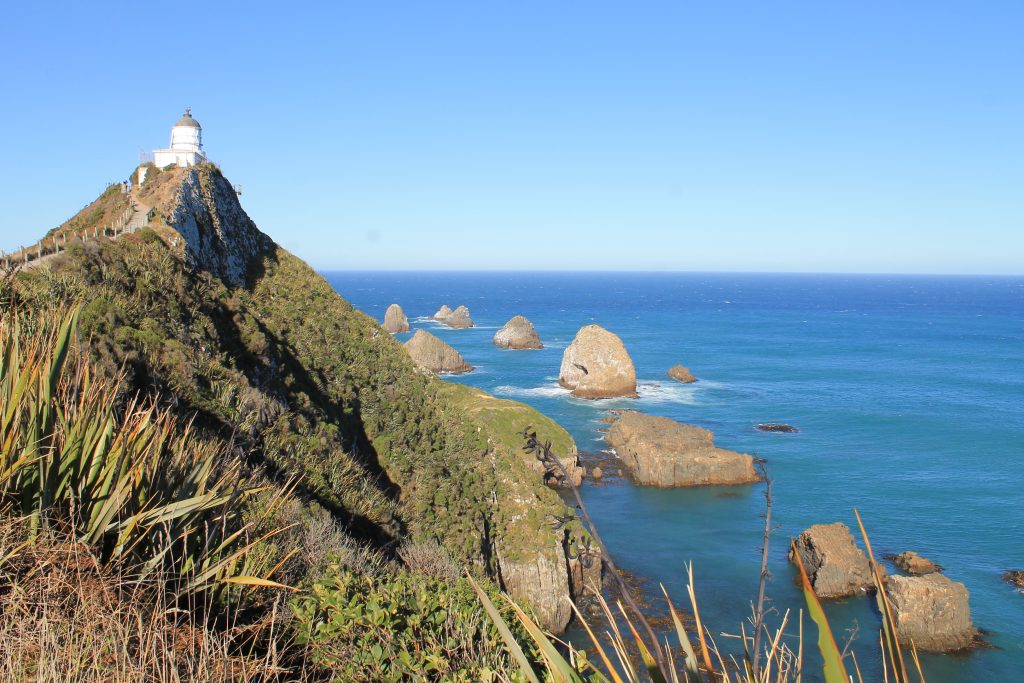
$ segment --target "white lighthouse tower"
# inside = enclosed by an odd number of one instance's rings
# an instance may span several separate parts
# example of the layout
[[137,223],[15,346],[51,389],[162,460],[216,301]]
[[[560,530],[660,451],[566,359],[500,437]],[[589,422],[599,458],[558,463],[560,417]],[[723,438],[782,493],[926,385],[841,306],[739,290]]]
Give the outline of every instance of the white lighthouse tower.
[[206,156],[202,146],[202,130],[200,124],[192,117],[190,108],[186,108],[184,114],[173,126],[171,132],[170,147],[166,149],[155,150],[153,154],[154,165],[159,169],[171,165],[186,167],[206,161]]

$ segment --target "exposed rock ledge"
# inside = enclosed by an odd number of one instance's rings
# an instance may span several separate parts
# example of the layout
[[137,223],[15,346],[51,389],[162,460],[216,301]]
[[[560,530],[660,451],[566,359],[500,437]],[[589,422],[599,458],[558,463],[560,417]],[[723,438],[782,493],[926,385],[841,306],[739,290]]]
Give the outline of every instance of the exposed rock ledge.
[[712,433],[699,427],[681,424],[665,417],[651,416],[632,411],[624,411],[612,424],[605,438],[639,484],[667,487],[682,486],[745,484],[760,481],[751,456],[715,447]]
[[393,334],[407,332],[410,330],[408,319],[402,308],[397,303],[393,303],[388,308],[385,314],[382,326],[385,331]]
[[459,352],[435,336],[423,330],[417,330],[411,339],[404,346],[416,365],[422,369],[435,373],[448,373],[457,374],[472,371],[474,367],[468,363]]
[[559,385],[572,391],[573,396],[584,398],[636,397],[636,372],[632,360],[619,337],[595,324],[582,327],[564,353],[559,375]]
[[508,321],[493,337],[493,343],[502,348],[519,350],[528,349],[542,349],[543,345],[532,323],[525,316],[517,315]]

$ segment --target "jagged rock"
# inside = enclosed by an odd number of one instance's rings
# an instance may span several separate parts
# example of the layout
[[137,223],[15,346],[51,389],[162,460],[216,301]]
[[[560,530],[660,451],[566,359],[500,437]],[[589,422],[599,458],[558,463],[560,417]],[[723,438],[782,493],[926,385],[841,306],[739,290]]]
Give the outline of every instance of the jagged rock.
[[433,315],[433,319],[438,321],[445,322],[451,316],[453,312],[451,308],[447,305],[442,305],[437,312]]
[[755,425],[755,429],[766,432],[787,433],[795,433],[800,432],[798,428],[791,425],[779,423],[759,423]]
[[539,349],[543,348],[540,338],[531,322],[523,316],[517,315],[508,321],[493,337],[493,343],[497,346],[508,349]]
[[923,575],[941,571],[942,567],[919,555],[913,551],[906,551],[893,557],[893,563],[900,569],[910,575]]
[[473,327],[474,324],[470,316],[469,309],[463,305],[459,305],[444,322],[450,327],[454,329],[463,329]]
[[580,329],[574,340],[564,352],[559,377],[559,385],[572,390],[572,395],[583,398],[636,397],[636,374],[634,365],[620,338],[594,323]]
[[1002,576],[1003,580],[1020,589],[1024,589],[1024,570],[1008,570]]
[[697,380],[687,368],[681,365],[676,365],[668,370],[668,376],[683,383],[695,383]]
[[239,204],[236,190],[216,169],[205,164],[184,170],[175,198],[165,217],[166,223],[180,234],[184,240],[186,260],[193,266],[209,272],[235,286],[247,285],[253,262],[275,246],[270,238],[261,232]]
[[886,594],[891,604],[898,640],[908,646],[912,641],[919,650],[946,652],[966,649],[976,643],[979,634],[972,624],[969,603],[969,593],[964,584],[953,581],[937,572],[922,576],[891,576],[886,585]]
[[385,314],[382,326],[385,331],[393,334],[407,332],[410,330],[408,319],[402,308],[397,303],[393,303],[388,308]]
[[665,487],[684,486],[743,484],[757,482],[759,477],[754,468],[752,456],[715,447],[712,433],[698,427],[682,424],[668,418],[646,415],[633,411],[624,411],[611,426],[605,438],[639,484]]
[[423,330],[417,330],[411,339],[404,345],[416,365],[422,369],[437,373],[450,373],[455,374],[468,372],[473,370],[473,366],[468,363],[459,352],[435,336]]
[[[832,524],[820,524],[811,526],[797,537],[795,545],[816,595],[823,598],[835,598],[847,596],[864,591],[874,586],[872,575],[866,555],[858,548],[848,527],[840,521]],[[795,561],[791,549],[790,560]]]

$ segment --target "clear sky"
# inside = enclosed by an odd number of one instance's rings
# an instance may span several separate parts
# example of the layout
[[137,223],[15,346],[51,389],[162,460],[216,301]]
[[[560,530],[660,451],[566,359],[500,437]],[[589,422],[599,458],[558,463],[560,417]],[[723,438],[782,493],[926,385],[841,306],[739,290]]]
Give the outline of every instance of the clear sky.
[[0,26],[0,126],[2,142],[0,250],[31,242],[95,197],[107,182],[128,177],[141,150],[167,146],[170,127],[187,104],[202,125],[207,153],[243,191],[242,203],[266,233],[320,269],[616,269],[977,273],[1024,273],[1024,2],[869,2],[531,2],[449,2],[225,3],[9,3]]

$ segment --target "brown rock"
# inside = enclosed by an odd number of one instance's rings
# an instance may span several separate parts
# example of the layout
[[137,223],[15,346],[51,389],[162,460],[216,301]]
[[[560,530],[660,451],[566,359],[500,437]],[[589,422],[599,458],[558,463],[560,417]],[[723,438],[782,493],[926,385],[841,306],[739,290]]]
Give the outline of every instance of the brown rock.
[[681,365],[676,365],[669,369],[667,374],[672,378],[684,383],[695,383],[697,380],[687,368]]
[[396,303],[389,306],[385,314],[382,326],[385,331],[393,334],[407,332],[410,330],[408,319],[402,308]]
[[532,323],[525,316],[517,315],[511,319],[494,335],[493,342],[496,346],[508,349],[540,349],[544,347]]
[[[823,598],[836,598],[852,595],[873,587],[874,583],[866,555],[858,548],[848,527],[840,522],[830,524],[813,525],[799,535],[795,545],[816,595]],[[791,549],[790,560],[795,562]]]
[[465,306],[458,306],[444,322],[450,327],[454,329],[463,329],[475,326],[469,314],[469,309]]
[[605,438],[637,482],[641,484],[666,487],[677,486],[722,485],[753,483],[759,480],[751,456],[715,447],[712,433],[698,427],[681,424],[668,418],[646,415],[633,411],[624,411],[611,426]]
[[433,316],[434,319],[439,321],[444,322],[451,316],[453,312],[451,308],[447,305],[442,305],[440,308]]
[[906,551],[895,556],[893,559],[894,564],[900,569],[910,575],[923,575],[941,571],[942,567],[919,555],[913,551]]
[[597,325],[589,325],[580,329],[574,340],[564,352],[559,377],[559,385],[572,390],[572,395],[583,398],[636,397],[636,373],[633,363],[620,338],[614,334]]
[[978,632],[972,624],[969,605],[969,593],[964,584],[953,581],[937,572],[923,576],[891,576],[886,585],[886,593],[891,605],[898,639],[901,643],[908,644],[912,642],[920,650],[943,652],[962,650],[972,646],[978,638]]
[[601,468],[595,466],[591,471],[592,478],[597,479],[601,479],[603,475],[603,472]]
[[417,330],[411,339],[404,346],[416,365],[422,369],[437,373],[449,373],[456,374],[472,371],[473,367],[453,348],[433,335],[423,330]]
[[1003,580],[1020,589],[1024,589],[1024,570],[1008,570],[1002,576]]
[[567,567],[567,558],[561,542],[550,547],[539,548],[529,556],[515,559],[506,556],[499,545],[497,549],[498,566],[502,586],[507,593],[515,598],[528,600],[534,609],[538,619],[543,626],[556,632],[564,630],[573,616],[569,600],[571,595],[570,578],[571,567]]

